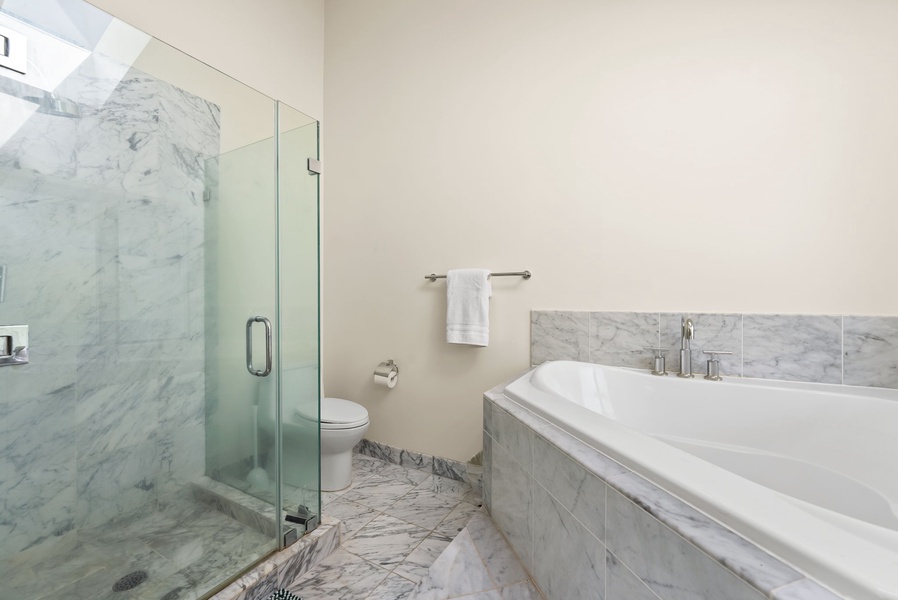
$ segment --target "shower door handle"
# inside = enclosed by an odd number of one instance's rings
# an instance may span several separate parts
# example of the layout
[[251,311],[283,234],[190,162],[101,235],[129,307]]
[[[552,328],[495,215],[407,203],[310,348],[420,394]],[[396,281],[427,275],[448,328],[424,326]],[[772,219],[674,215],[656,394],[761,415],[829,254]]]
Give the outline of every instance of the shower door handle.
[[[250,374],[259,377],[266,377],[271,373],[272,367],[272,328],[271,323],[267,318],[260,316],[256,316],[248,319],[246,323],[246,366]],[[266,353],[264,370],[255,369],[253,365],[253,355],[252,332],[253,326],[255,322],[263,323],[265,328],[265,347]]]

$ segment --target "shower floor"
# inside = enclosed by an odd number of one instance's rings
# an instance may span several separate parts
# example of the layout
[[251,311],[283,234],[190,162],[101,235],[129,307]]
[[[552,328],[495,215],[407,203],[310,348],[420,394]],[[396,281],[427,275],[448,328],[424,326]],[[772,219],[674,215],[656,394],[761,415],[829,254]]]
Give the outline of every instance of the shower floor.
[[[194,600],[274,549],[274,539],[203,504],[186,501],[127,521],[119,521],[96,528],[78,531],[75,547],[51,557],[44,557],[34,564],[23,564],[17,559],[0,566],[0,573],[5,573],[0,596],[20,600],[62,599],[81,600],[162,600]],[[148,579],[131,591],[113,592],[113,585],[121,578],[139,569],[148,572]]]

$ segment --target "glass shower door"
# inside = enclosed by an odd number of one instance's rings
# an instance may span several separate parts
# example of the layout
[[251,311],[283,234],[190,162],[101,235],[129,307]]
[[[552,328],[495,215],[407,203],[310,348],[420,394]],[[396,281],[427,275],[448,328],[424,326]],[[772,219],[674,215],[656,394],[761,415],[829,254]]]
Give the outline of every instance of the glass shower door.
[[[8,0],[0,3],[0,26],[28,39],[25,74],[0,67],[0,327],[28,325],[28,363],[0,368],[0,595],[31,600],[51,598],[205,598],[283,543],[281,492],[293,494],[285,508],[319,515],[318,489],[317,177],[308,174],[306,159],[318,155],[314,121],[79,0]],[[281,414],[293,418],[292,449],[281,453]],[[293,468],[292,483],[280,485],[280,472]],[[287,370],[303,374],[294,380],[282,377]]]

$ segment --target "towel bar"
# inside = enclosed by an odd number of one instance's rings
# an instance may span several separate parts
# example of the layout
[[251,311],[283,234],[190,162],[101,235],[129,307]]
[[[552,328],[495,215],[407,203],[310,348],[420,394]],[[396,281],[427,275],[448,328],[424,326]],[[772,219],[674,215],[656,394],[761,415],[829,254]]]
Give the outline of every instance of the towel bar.
[[[519,276],[526,280],[531,278],[532,274],[529,270],[527,270],[520,272],[507,272],[491,273],[489,277],[515,276]],[[423,276],[424,278],[434,282],[438,279],[446,278],[448,275],[437,275],[432,273],[432,274]]]

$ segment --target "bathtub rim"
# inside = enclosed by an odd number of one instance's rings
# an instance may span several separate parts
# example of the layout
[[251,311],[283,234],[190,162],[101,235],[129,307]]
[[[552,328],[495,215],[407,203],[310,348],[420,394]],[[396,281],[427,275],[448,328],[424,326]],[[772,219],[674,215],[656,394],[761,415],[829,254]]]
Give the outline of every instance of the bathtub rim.
[[[831,553],[810,552],[811,563],[793,559],[796,548],[783,543],[777,531],[792,528],[791,518],[774,511],[776,523],[757,523],[745,518],[745,509],[757,496],[759,486],[736,475],[590,411],[594,418],[604,422],[603,434],[612,433],[611,444],[597,440],[585,428],[582,412],[588,409],[530,386],[529,379],[536,366],[484,393],[484,398],[512,415],[545,440],[606,483],[612,489],[647,509],[630,487],[617,480],[620,472],[602,473],[564,449],[566,445],[579,444],[653,488],[701,515],[716,526],[745,541],[767,557],[769,561],[795,570],[804,585],[816,586],[828,597],[898,599],[898,576],[888,577],[886,589],[868,583],[872,580],[880,580],[892,565],[872,565],[868,562],[849,560],[858,553],[843,550],[839,558],[842,562],[833,568]],[[767,596],[777,597],[776,588],[766,589],[757,583],[759,579],[732,567],[730,558],[717,555],[698,538],[684,534],[670,521],[649,511],[654,516]],[[700,475],[715,477],[723,487],[736,496],[735,508],[724,501],[712,506],[703,489],[695,490],[695,462]],[[847,394],[863,390],[863,395],[879,396],[876,390],[831,384],[776,382],[749,380],[762,386],[814,389],[851,387]],[[633,444],[636,438],[654,452],[648,460],[664,457],[663,464],[646,466],[645,452],[635,460],[620,448],[620,444]],[[507,387],[525,380],[529,391],[546,404],[525,400],[519,401],[513,391],[510,396]],[[677,472],[683,469],[690,474],[686,486],[664,474],[672,469]],[[774,495],[774,507],[782,510],[784,500],[779,493],[764,489],[767,497],[760,500],[765,504]],[[827,530],[850,547],[858,545],[844,539],[855,537],[833,526]],[[824,536],[810,542],[812,549],[836,543]],[[803,512],[794,505],[785,507],[785,513]],[[861,549],[869,557],[871,543],[864,542]],[[606,367],[644,373],[649,371],[619,367]],[[717,492],[710,494],[711,501],[720,499]],[[798,520],[806,521],[811,517],[805,512]],[[604,367],[590,363],[581,363],[592,368]],[[826,570],[821,577],[821,566]]]

